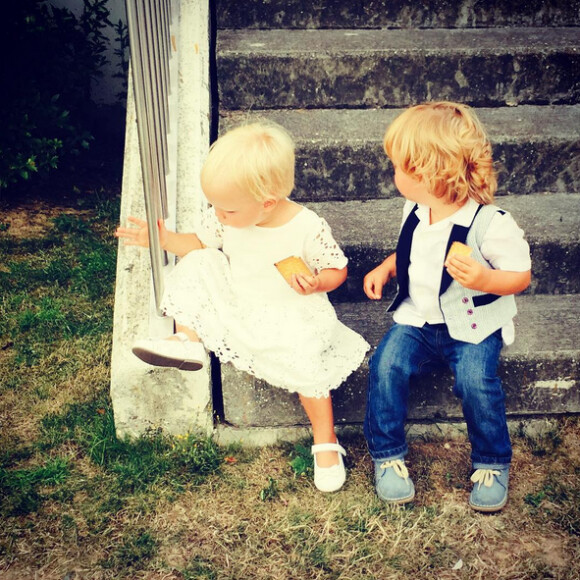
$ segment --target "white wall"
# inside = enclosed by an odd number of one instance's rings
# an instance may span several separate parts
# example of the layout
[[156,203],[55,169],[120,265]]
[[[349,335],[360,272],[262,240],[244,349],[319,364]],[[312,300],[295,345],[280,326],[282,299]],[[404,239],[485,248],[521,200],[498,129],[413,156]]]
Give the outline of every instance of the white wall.
[[[121,72],[119,66],[119,59],[114,53],[115,48],[119,48],[116,38],[115,28],[109,27],[103,31],[110,40],[109,47],[105,55],[109,63],[103,70],[103,76],[98,82],[93,83],[92,92],[92,96],[94,101],[99,104],[114,104],[118,102],[117,94],[123,90],[122,80],[118,78],[114,78],[114,74]],[[120,20],[126,24],[125,0],[108,0],[107,7],[110,12],[109,19],[114,25]],[[77,16],[81,14],[83,9],[83,0],[47,0],[50,4],[58,8],[66,7],[73,12]]]
[[[131,353],[131,346],[136,339],[148,336],[166,336],[173,331],[172,320],[158,317],[144,298],[150,296],[151,268],[148,253],[120,243],[118,252],[111,371],[111,392],[117,435],[137,436],[152,428],[162,427],[167,433],[178,435],[199,431],[209,435],[213,429],[213,413],[209,367],[195,372],[146,365]],[[170,67],[179,65],[179,78],[173,74],[177,90],[172,95],[175,114],[170,116],[173,124],[169,137],[176,147],[176,163],[168,178],[168,194],[169,220],[177,231],[196,231],[203,198],[198,176],[210,145],[210,45],[208,0],[180,0],[180,17],[176,32],[176,59],[171,59]],[[121,213],[121,223],[125,223],[128,215],[145,216],[142,173],[138,141],[138,129],[133,91],[129,90],[128,99]]]

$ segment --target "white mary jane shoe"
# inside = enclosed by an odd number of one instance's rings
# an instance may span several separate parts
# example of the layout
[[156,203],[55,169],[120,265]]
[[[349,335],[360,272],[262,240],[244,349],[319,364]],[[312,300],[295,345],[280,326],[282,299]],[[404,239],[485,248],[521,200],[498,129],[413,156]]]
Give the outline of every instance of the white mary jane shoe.
[[204,366],[207,356],[203,343],[191,341],[183,332],[179,332],[174,335],[180,340],[175,340],[151,338],[139,340],[133,346],[132,351],[139,359],[153,366],[172,367],[182,370],[191,371],[199,370]]
[[[346,456],[346,452],[342,446],[337,443],[324,443],[311,446],[311,451],[314,456],[314,482],[317,489],[323,492],[331,492],[338,491],[343,485],[346,479],[346,471],[343,460],[343,456]],[[326,452],[329,451],[338,452],[338,464],[328,467],[322,467],[318,466],[315,455],[319,452]]]

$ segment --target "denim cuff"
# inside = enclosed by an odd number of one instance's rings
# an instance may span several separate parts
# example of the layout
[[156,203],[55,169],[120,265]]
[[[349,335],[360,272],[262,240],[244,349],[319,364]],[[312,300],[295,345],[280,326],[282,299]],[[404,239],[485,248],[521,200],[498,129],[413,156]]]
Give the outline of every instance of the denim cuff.
[[407,451],[400,453],[386,457],[382,457],[381,459],[373,458],[374,463],[382,463],[386,461],[388,461],[404,459],[407,453]]
[[502,470],[510,467],[510,463],[486,463],[474,462],[472,465],[474,470],[481,469],[489,469]]

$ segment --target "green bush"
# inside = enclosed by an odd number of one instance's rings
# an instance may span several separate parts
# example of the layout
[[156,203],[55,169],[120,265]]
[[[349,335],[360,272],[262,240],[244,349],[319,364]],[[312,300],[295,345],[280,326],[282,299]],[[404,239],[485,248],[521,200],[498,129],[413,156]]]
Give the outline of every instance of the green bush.
[[90,99],[91,82],[101,76],[101,68],[107,61],[104,55],[108,41],[102,30],[111,24],[108,19],[109,12],[105,5],[108,0],[85,0],[82,14],[78,18],[67,8],[56,9],[44,0],[20,0],[4,4],[0,21],[0,43],[4,44],[0,66],[0,76],[3,80],[0,95],[0,108],[3,114],[3,126],[0,135],[0,191],[10,185],[53,170],[63,161],[88,148],[93,138],[90,131],[90,119],[94,105]]

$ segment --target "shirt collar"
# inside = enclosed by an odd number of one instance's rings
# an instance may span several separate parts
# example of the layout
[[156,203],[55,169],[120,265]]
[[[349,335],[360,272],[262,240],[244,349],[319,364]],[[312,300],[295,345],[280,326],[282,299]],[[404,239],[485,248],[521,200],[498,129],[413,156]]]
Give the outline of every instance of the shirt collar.
[[[474,199],[469,199],[466,203],[452,215],[434,225],[442,224],[442,226],[449,223],[467,227],[469,227],[472,223],[479,205]],[[428,224],[429,222],[429,207],[425,205],[419,204],[418,205],[417,215],[421,221]]]

